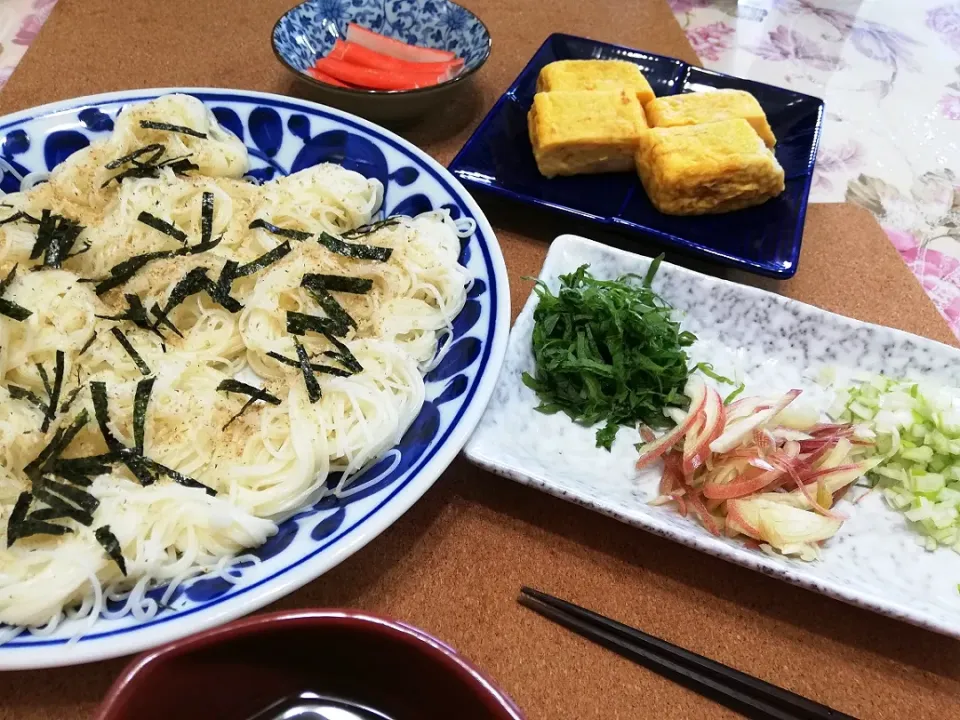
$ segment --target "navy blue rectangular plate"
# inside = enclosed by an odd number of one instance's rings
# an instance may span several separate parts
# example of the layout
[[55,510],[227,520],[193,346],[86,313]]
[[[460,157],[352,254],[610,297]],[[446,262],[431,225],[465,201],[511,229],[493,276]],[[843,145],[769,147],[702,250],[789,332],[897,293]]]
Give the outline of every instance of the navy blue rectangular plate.
[[[782,279],[791,277],[797,270],[805,214],[821,130],[823,101],[811,96],[694,67],[676,59],[573,36],[558,34],[550,35],[505,94],[497,102],[448,167],[466,185],[598,224],[609,230],[651,238],[670,247],[751,272]],[[624,59],[638,64],[658,96],[715,88],[736,88],[752,93],[764,109],[777,140],[775,155],[785,171],[786,190],[778,197],[759,206],[726,214],[686,217],[663,215],[652,206],[635,173],[614,173],[545,179],[537,170],[529,140],[526,121],[540,68],[559,59]]]

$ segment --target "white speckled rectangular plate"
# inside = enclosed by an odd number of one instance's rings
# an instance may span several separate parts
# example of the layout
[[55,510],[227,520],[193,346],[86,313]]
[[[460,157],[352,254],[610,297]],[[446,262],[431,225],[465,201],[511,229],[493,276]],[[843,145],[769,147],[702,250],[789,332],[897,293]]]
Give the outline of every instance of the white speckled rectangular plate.
[[[536,412],[537,397],[521,383],[521,373],[535,369],[530,343],[536,295],[531,294],[511,333],[507,356],[491,401],[465,452],[470,460],[484,468],[710,554],[864,608],[960,638],[960,555],[948,548],[928,552],[918,546],[902,515],[888,508],[876,492],[854,504],[844,501],[837,508],[849,516],[837,535],[823,545],[822,559],[811,563],[767,555],[729,539],[711,536],[693,520],[681,517],[669,507],[652,507],[647,502],[655,497],[661,468],[635,471],[637,432],[623,427],[610,453],[595,447],[595,429],[575,425],[563,414],[548,416]],[[802,400],[825,409],[833,395],[811,379],[818,368],[828,364],[843,369],[886,373],[895,377],[922,377],[960,386],[960,350],[896,330],[855,321],[775,294],[702,275],[664,262],[656,277],[653,288],[682,314],[683,327],[699,336],[690,353],[694,362],[711,361],[719,373],[736,373],[746,384],[748,394],[782,393],[796,386],[804,390]],[[610,279],[626,273],[645,274],[651,260],[566,234],[554,240],[540,276],[555,291],[558,277],[588,263],[595,277]]]

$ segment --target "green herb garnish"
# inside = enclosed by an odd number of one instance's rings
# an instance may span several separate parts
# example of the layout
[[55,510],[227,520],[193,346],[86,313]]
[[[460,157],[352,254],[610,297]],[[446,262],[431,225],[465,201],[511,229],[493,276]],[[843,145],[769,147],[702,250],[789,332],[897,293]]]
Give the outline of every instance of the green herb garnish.
[[745,389],[745,384],[741,383],[730,393],[724,399],[723,404],[728,405],[740,395]]
[[523,382],[537,393],[541,402],[537,410],[548,414],[563,411],[576,422],[586,425],[605,422],[596,435],[597,446],[609,450],[620,426],[642,422],[651,427],[664,427],[669,421],[663,414],[664,407],[685,405],[689,400],[682,394],[689,372],[686,348],[696,340],[695,335],[680,330],[679,323],[671,318],[672,309],[651,288],[651,284],[662,257],[655,259],[645,278],[629,274],[610,282],[592,278],[585,264],[572,274],[560,276],[560,288],[556,295],[540,280],[535,289],[540,300],[534,312],[533,348],[536,364],[536,374],[523,373]]

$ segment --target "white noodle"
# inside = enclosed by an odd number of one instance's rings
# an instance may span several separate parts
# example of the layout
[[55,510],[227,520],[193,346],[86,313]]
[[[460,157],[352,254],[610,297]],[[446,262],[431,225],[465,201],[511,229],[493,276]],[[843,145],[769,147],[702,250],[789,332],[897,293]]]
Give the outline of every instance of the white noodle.
[[[169,604],[180,586],[202,574],[234,584],[241,577],[236,565],[260,560],[242,550],[257,547],[277,531],[277,522],[328,492],[349,498],[352,479],[395,446],[424,405],[423,373],[439,363],[438,342],[448,349],[453,319],[464,305],[471,276],[458,262],[461,239],[476,231],[473,220],[452,221],[446,210],[399,218],[349,242],[392,249],[388,262],[349,258],[331,252],[315,240],[291,240],[248,225],[259,218],[284,228],[341,235],[375,220],[384,195],[381,183],[328,163],[261,185],[242,180],[249,167],[246,150],[197,99],[175,94],[123,110],[110,137],[70,156],[48,179],[5,198],[12,208],[38,218],[45,208],[85,225],[75,247],[90,243],[89,251],[69,258],[61,269],[34,269],[43,259],[30,259],[38,227],[24,220],[0,225],[0,278],[17,263],[20,270],[3,295],[33,312],[23,323],[0,315],[0,536],[5,535],[14,503],[32,484],[22,470],[82,410],[95,417],[89,381],[106,382],[112,433],[126,446],[134,446],[133,402],[141,371],[110,330],[119,327],[155,378],[145,423],[145,455],[216,490],[215,496],[162,478],[145,487],[120,463],[86,489],[99,500],[92,527],[59,518],[73,532],[62,536],[34,534],[0,550],[0,623],[0,644],[26,628],[31,635],[52,636],[66,621],[75,639],[90,629],[99,617],[149,620]],[[322,397],[310,403],[301,370],[271,358],[271,351],[295,360],[296,348],[286,325],[288,310],[323,316],[326,311],[300,283],[308,272],[370,279],[369,293],[332,293],[356,324],[340,340],[364,369],[347,377],[317,373]],[[244,308],[232,314],[204,292],[189,296],[168,314],[182,337],[106,318],[126,309],[124,294],[136,294],[147,309],[165,306],[174,287],[190,271],[200,267],[215,281],[228,261],[245,264],[288,241],[292,251],[276,263],[233,282],[229,292]],[[214,196],[213,235],[221,242],[210,252],[153,260],[120,288],[100,296],[80,278],[108,278],[112,267],[138,254],[182,248],[183,242],[137,220],[144,211],[184,231],[190,246],[200,241],[203,194]],[[110,181],[123,169],[105,169],[106,163],[151,143],[164,143],[168,157],[188,156],[200,169],[182,177],[167,167],[154,177]],[[43,411],[8,393],[13,384],[47,398],[38,364],[52,372],[58,351],[64,352],[65,372],[61,401],[79,387],[71,406],[42,434]],[[238,374],[279,398],[280,405],[257,403],[229,424],[248,398],[216,390],[221,382]],[[90,421],[70,444],[66,457],[94,456],[107,450],[96,422]],[[344,368],[327,354],[337,349],[324,335],[310,332],[299,338],[315,363]],[[94,529],[107,525],[120,543],[127,576],[96,541]],[[139,126],[141,120],[159,121],[207,133],[206,139]],[[330,472],[343,473],[333,490],[324,489]],[[147,593],[166,584],[159,599]]]

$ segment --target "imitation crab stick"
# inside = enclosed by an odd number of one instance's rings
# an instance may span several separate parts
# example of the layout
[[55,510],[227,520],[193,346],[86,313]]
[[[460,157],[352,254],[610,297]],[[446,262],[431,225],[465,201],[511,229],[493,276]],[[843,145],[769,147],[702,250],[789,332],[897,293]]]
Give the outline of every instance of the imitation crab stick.
[[448,62],[457,59],[453,52],[411,45],[395,39],[385,36],[350,22],[347,28],[346,37],[347,41],[360,45],[376,52],[402,60],[419,63],[442,62]]
[[439,74],[435,72],[418,73],[402,70],[384,70],[365,67],[332,58],[326,57],[316,61],[315,69],[340,81],[353,86],[378,90],[401,90],[428,87],[448,79],[447,73]]
[[435,72],[439,75],[447,72],[451,76],[463,66],[463,60],[459,58],[440,62],[413,62],[401,59],[372,50],[356,43],[337,39],[334,46],[326,57],[351,63],[360,66],[384,70],[397,70],[413,72]]
[[315,79],[326,84],[339,87],[347,88],[351,87],[345,83],[314,67],[309,67],[304,71]]

